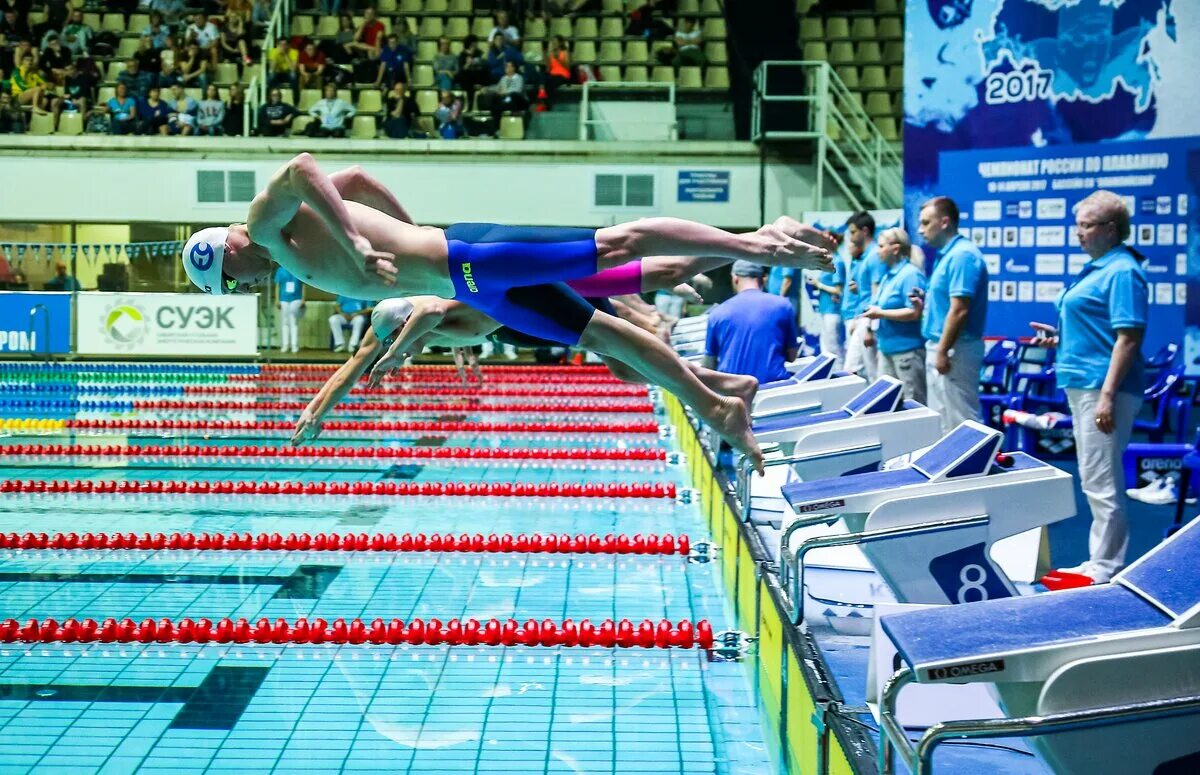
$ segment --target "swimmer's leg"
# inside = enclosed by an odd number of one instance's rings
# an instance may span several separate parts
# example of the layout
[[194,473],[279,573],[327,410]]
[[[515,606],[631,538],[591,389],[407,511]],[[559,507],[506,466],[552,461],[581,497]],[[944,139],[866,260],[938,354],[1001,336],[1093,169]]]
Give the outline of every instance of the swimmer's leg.
[[706,256],[809,269],[830,269],[832,264],[833,239],[824,233],[785,217],[752,233],[736,234],[702,224],[677,218],[659,217],[644,219],[597,230],[595,236],[598,260],[596,268],[603,270],[635,259],[656,256]]
[[[758,385],[757,379],[751,376],[724,373],[705,368],[689,361],[683,360],[684,365],[707,387],[714,392],[724,396],[739,398],[744,402],[748,410],[756,393]],[[653,384],[650,379],[633,367],[615,358],[601,355],[601,358],[612,374],[621,381],[636,384]]]
[[673,394],[697,412],[699,416],[736,449],[750,456],[761,471],[762,453],[751,431],[748,408],[741,398],[719,395],[705,385],[665,343],[627,322],[601,311],[596,311],[579,340],[580,346],[620,360]]

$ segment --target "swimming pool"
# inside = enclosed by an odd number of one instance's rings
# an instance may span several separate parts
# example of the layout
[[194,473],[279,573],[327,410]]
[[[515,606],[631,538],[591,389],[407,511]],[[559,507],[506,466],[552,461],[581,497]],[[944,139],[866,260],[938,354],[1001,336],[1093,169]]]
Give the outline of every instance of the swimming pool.
[[0,620],[6,620],[0,656],[0,771],[203,772],[227,771],[588,772],[761,773],[778,769],[743,663],[711,660],[708,650],[687,646],[685,630],[733,628],[719,584],[720,563],[703,562],[707,527],[688,493],[687,469],[650,393],[621,384],[595,369],[487,369],[484,388],[458,386],[448,369],[413,368],[389,389],[352,396],[317,442],[297,452],[286,447],[292,420],[331,369],[228,365],[10,364],[1,365],[0,544]]

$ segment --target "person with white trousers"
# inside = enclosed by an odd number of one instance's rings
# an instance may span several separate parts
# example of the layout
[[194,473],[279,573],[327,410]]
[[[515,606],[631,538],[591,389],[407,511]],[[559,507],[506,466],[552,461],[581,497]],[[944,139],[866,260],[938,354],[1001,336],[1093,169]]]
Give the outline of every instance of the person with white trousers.
[[304,311],[303,286],[299,279],[280,266],[275,275],[275,282],[278,294],[280,313],[280,352],[298,353],[299,348],[299,321]]
[[835,259],[833,270],[826,272],[806,272],[806,283],[817,292],[817,312],[820,322],[819,340],[820,352],[835,356],[834,370],[841,370],[843,363],[845,330],[840,307],[840,301],[845,283],[846,263],[840,256]]
[[[336,300],[337,310],[329,319],[334,352],[342,351],[351,352],[357,350],[370,319],[372,308],[367,301],[356,299],[346,296],[338,296]],[[343,328],[349,324],[352,332],[347,344]]]
[[1123,458],[1142,399],[1145,377],[1141,346],[1148,321],[1149,288],[1142,255],[1124,244],[1130,234],[1130,215],[1120,195],[1102,189],[1085,198],[1076,208],[1076,228],[1081,248],[1090,258],[1077,278],[1057,297],[1058,327],[1031,322],[1040,343],[1057,347],[1055,370],[1057,385],[1066,391],[1071,412],[1081,485],[1092,513],[1088,561],[1062,571],[1087,576],[1095,583],[1108,582],[1125,564],[1129,535],[1126,503]]
[[867,335],[872,322],[862,315],[870,305],[880,278],[886,270],[879,257],[874,238],[876,224],[873,216],[864,210],[851,215],[847,221],[846,240],[850,260],[846,267],[845,281],[842,299],[842,315],[845,326],[845,371],[856,374],[863,373],[868,382],[873,382],[878,376],[878,360],[877,347]]

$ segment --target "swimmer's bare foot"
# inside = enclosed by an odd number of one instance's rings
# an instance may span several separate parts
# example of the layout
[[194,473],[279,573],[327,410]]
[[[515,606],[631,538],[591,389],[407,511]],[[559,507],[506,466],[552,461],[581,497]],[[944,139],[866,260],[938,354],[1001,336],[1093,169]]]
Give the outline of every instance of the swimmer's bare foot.
[[[785,228],[777,222],[760,227],[752,237],[758,244],[758,256],[755,260],[765,264],[804,269],[827,271],[832,270],[833,262],[831,249],[811,243],[800,237],[808,237],[824,244],[824,240],[808,234],[809,229],[816,233],[812,228],[796,223],[796,227]],[[802,236],[794,236],[793,231]]]
[[740,397],[722,396],[714,412],[704,419],[717,433],[737,451],[749,456],[755,469],[761,476],[764,472],[763,454],[752,432],[748,409],[746,405]]
[[820,248],[831,251],[835,249],[837,245],[836,241],[830,233],[816,228],[808,224],[802,223],[791,217],[785,215],[777,218],[773,225],[778,227],[791,236],[801,241]]

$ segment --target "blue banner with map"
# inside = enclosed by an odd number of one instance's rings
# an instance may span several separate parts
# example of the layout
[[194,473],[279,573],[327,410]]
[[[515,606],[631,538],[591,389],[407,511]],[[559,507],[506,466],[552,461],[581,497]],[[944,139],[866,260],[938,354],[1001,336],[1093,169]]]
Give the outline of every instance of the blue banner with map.
[[1152,309],[1147,349],[1179,339],[1182,325],[1187,325],[1187,362],[1194,372],[1200,353],[1200,305],[1196,234],[1200,171],[1200,104],[1195,83],[1200,70],[1200,0],[911,0],[907,5],[905,85],[905,213],[912,224],[920,202],[937,193],[955,198],[963,212],[962,230],[979,243],[993,270],[988,334],[1028,335],[1027,321],[1052,317],[1051,291],[1078,273],[1081,254],[1074,242],[1072,206],[1094,190],[1105,187],[1125,196],[1133,214],[1134,243],[1148,258]]

